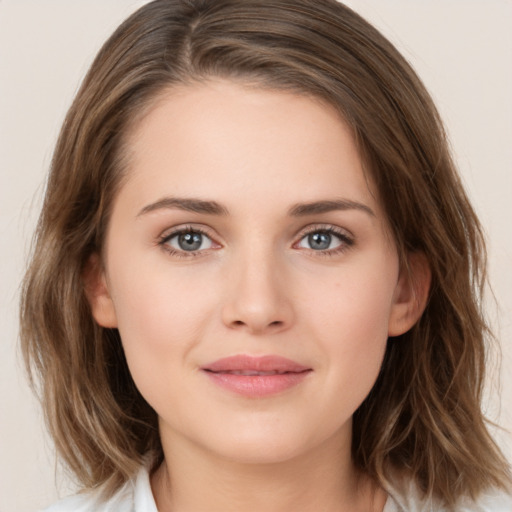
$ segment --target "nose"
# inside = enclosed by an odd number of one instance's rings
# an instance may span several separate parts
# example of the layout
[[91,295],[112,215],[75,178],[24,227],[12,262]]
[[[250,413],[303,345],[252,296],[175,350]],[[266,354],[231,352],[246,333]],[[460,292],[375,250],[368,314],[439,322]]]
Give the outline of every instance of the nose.
[[289,328],[293,321],[294,314],[286,276],[286,272],[271,254],[265,254],[259,253],[240,258],[236,265],[231,267],[229,275],[228,292],[222,311],[222,321],[228,328],[243,331],[252,334],[267,334],[280,332]]

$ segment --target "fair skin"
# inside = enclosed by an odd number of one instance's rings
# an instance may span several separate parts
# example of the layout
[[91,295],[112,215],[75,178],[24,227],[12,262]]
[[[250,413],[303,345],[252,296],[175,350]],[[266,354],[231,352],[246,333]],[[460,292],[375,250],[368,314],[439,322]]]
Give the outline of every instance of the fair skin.
[[[152,477],[152,486],[159,511],[235,510],[254,511],[382,511],[386,494],[355,471],[350,454],[353,413],[369,392],[379,373],[388,337],[408,331],[421,314],[429,273],[418,263],[415,290],[401,271],[384,213],[366,177],[350,131],[332,108],[305,96],[254,88],[214,79],[207,83],[173,88],[165,93],[129,135],[130,160],[128,174],[114,202],[101,265],[95,256],[86,289],[97,323],[119,329],[131,374],[139,390],[158,415],[165,462]],[[280,375],[253,362],[263,355],[274,365],[276,355],[297,366]],[[219,369],[212,363],[234,357],[250,363],[234,372]]]

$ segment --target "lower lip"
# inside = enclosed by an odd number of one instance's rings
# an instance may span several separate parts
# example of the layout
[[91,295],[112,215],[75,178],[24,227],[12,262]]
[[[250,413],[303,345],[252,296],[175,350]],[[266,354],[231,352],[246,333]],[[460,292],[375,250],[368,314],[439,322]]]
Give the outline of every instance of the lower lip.
[[296,386],[300,384],[312,371],[308,370],[303,372],[293,372],[281,374],[251,376],[223,373],[205,372],[212,381],[219,386],[230,391],[244,396],[257,398],[277,394]]

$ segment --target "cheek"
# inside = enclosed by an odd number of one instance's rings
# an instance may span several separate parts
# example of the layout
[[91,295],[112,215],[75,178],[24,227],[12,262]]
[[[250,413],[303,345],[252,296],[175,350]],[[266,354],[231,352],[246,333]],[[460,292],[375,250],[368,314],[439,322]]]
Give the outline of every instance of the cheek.
[[[202,278],[187,268],[171,268],[164,262],[144,261],[127,261],[123,266],[117,266],[112,276],[113,298],[120,330],[140,341],[149,342],[174,338],[188,337],[194,334],[194,327],[200,325],[200,319],[205,317],[206,313],[215,302],[201,285]],[[140,340],[138,334],[145,334]]]
[[125,272],[118,268],[112,280],[115,292],[113,296],[119,331],[129,367],[135,382],[145,396],[150,387],[164,386],[172,370],[183,364],[191,350],[200,342],[208,320],[212,317],[211,309],[215,302],[205,293],[198,293],[197,287],[180,272],[171,274],[156,266],[148,266],[144,271],[132,272],[129,265]]
[[317,295],[310,300],[308,310],[310,328],[314,330],[313,336],[318,340],[326,359],[325,363],[329,368],[329,377],[332,381],[332,388],[339,390],[341,386],[344,392],[351,389],[351,398],[357,407],[371,388],[380,370],[387,343],[389,319],[394,297],[395,281],[398,275],[393,266],[381,265],[377,263],[360,268],[351,268],[349,272],[332,280],[327,292]]
[[348,267],[324,278],[324,286],[316,286],[318,291],[314,294],[310,294],[307,309],[320,321],[316,322],[329,333],[328,338],[339,337],[348,342],[360,343],[366,340],[370,343],[375,339],[387,339],[388,326],[398,275],[393,266],[377,261],[368,264]]

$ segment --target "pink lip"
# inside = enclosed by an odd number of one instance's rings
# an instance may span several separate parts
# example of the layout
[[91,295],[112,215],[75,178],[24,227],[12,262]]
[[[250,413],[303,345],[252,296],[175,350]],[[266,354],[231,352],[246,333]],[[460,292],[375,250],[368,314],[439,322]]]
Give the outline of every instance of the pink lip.
[[218,360],[201,368],[209,378],[217,385],[233,392],[249,397],[262,397],[278,393],[297,385],[301,382],[312,372],[310,368],[283,357],[271,355],[257,357],[245,355],[237,355]]

